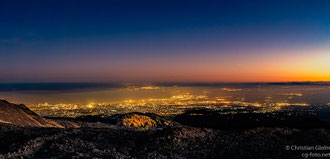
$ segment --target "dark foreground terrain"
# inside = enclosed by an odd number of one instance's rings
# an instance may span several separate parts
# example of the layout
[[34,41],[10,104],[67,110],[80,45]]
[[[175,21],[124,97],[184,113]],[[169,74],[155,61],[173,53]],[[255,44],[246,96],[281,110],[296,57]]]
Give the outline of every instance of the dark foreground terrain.
[[[140,130],[121,127],[105,128],[89,128],[69,129],[47,128],[21,128],[9,126],[1,126],[0,137],[0,146],[1,144],[0,158],[96,158],[198,158],[301,158],[302,153],[309,153],[310,151],[296,151],[286,150],[286,145],[329,145],[330,141],[330,131],[327,129],[314,129],[302,130],[291,128],[258,128],[239,130],[219,130],[202,128],[184,127],[177,127],[147,130]],[[311,151],[313,152],[320,152],[322,151]]]
[[[306,154],[317,153],[330,156],[330,130],[327,121],[327,115],[322,114],[322,118],[314,113],[302,114],[293,112],[288,114],[282,112],[257,114],[253,113],[235,114],[222,114],[216,111],[206,110],[192,110],[180,115],[170,118],[159,116],[155,114],[132,113],[115,115],[110,117],[99,117],[91,116],[76,118],[43,118],[31,112],[21,105],[16,105],[0,100],[0,158],[262,158],[306,158]],[[311,147],[326,146],[324,150],[297,150],[296,146],[307,146]],[[21,122],[9,117],[8,113],[16,115],[19,120],[29,119],[29,122]]]

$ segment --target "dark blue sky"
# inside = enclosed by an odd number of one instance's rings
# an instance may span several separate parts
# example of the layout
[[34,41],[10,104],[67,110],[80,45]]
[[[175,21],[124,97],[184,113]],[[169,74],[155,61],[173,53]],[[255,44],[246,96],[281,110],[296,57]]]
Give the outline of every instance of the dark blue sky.
[[[316,50],[321,58],[328,57],[330,37],[330,1],[215,1],[85,1],[75,1],[71,0],[61,1],[30,1],[0,0],[0,82],[39,82],[106,81],[245,81],[291,80],[290,71],[284,73],[272,66],[266,66],[270,70],[259,70],[263,63],[255,64],[259,60],[273,62],[274,57],[289,59],[292,61],[302,53],[305,58],[313,56]],[[316,79],[328,78],[321,69],[322,74],[312,77]],[[261,76],[266,71],[271,71],[278,76]],[[295,75],[293,79],[307,78],[307,75]],[[296,72],[299,68],[292,68],[291,72]],[[291,67],[302,67],[300,63]],[[296,59],[301,62],[307,59]],[[251,68],[243,70],[251,64]]]

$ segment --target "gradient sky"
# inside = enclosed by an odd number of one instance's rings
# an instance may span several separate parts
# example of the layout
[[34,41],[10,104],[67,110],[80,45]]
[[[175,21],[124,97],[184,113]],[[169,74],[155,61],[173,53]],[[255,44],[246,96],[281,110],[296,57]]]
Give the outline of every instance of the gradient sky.
[[183,1],[160,0],[154,1],[129,1],[123,0],[109,1],[55,0],[32,1],[0,0],[0,82],[112,82],[117,81],[132,82],[139,81],[150,82],[154,81],[161,82],[255,82],[298,81],[330,81],[330,0],[268,1]]

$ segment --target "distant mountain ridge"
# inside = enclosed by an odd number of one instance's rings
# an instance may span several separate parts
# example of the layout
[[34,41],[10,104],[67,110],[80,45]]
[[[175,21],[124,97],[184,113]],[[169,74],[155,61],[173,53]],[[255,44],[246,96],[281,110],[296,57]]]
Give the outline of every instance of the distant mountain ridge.
[[304,82],[164,82],[142,83],[133,83],[129,84],[125,83],[68,83],[12,83],[0,83],[0,92],[3,91],[50,91],[48,90],[55,91],[67,91],[87,89],[95,89],[116,88],[125,88],[128,86],[150,86],[148,85],[157,86],[169,87],[176,86],[187,86],[191,87],[198,86],[213,86],[236,85],[330,85],[330,81],[322,81],[314,82],[306,81]]
[[54,122],[41,117],[37,114],[32,111],[24,105],[22,104],[18,105],[10,103],[4,100],[0,100],[0,123],[10,124],[23,127],[61,127],[60,125]]

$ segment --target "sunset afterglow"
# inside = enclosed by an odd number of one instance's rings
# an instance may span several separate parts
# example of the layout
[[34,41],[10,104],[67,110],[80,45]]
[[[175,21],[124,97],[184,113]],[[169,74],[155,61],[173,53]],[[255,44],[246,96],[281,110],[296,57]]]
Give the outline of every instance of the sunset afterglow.
[[17,5],[13,2],[1,2],[0,15],[0,82],[272,82],[295,81],[330,81],[329,15],[330,11],[328,3],[324,1],[310,5],[308,1],[298,2],[293,1],[269,2],[197,2],[199,1],[163,3],[143,1],[126,4],[122,2],[81,2],[77,8],[75,2],[62,3],[66,8],[54,6],[49,2],[41,2],[35,5],[29,3]]

